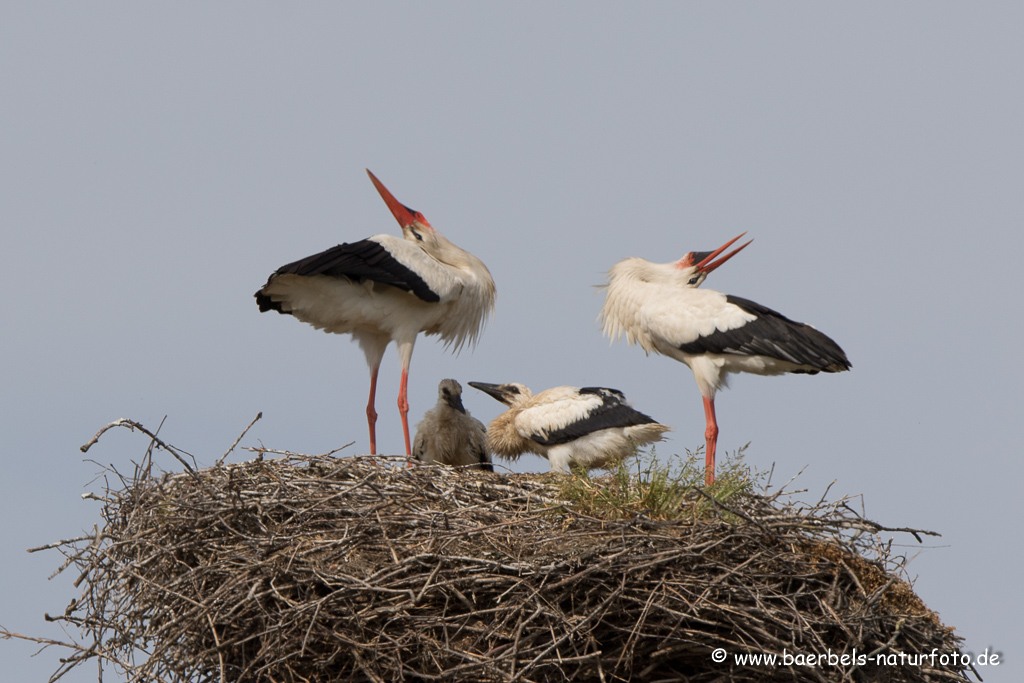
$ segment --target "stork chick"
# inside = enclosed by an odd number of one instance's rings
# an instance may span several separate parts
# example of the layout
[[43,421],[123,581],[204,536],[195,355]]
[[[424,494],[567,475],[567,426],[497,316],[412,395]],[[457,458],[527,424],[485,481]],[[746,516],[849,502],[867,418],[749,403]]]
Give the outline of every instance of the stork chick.
[[469,381],[470,386],[483,391],[507,406],[509,410],[492,420],[487,430],[488,440],[492,453],[510,459],[516,459],[524,453],[535,453],[549,460],[553,472],[568,473],[572,465],[592,469],[613,465],[631,454],[635,447],[662,440],[662,435],[671,428],[632,408],[619,390],[609,388],[560,386],[533,395],[529,388],[517,383],[493,384]]
[[413,451],[418,460],[425,463],[438,463],[454,466],[478,465],[481,470],[493,471],[485,426],[466,411],[461,399],[462,387],[455,379],[444,379],[438,385],[438,401],[435,407],[427,411],[416,427]]

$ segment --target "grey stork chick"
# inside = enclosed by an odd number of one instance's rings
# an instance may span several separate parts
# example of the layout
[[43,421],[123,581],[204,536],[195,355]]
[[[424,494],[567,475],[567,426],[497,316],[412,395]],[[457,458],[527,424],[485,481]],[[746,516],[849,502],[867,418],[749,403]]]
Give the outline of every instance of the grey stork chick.
[[483,391],[507,406],[509,410],[495,418],[488,427],[488,443],[493,454],[514,460],[524,453],[531,452],[546,458],[554,472],[568,473],[571,465],[590,469],[605,467],[618,462],[630,455],[635,447],[662,440],[663,434],[671,428],[632,408],[621,391],[611,388],[559,386],[533,395],[529,388],[517,383],[493,384],[469,381],[470,386]]
[[439,463],[454,466],[476,465],[482,470],[493,471],[485,426],[467,412],[461,400],[462,386],[454,379],[444,379],[438,385],[438,401],[435,407],[426,412],[423,419],[417,424],[413,451],[418,460],[425,463]]

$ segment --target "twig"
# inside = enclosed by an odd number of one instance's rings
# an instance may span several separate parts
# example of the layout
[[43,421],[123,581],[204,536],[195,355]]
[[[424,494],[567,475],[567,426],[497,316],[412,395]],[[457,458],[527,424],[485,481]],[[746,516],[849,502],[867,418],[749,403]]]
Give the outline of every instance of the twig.
[[139,423],[123,418],[121,418],[105,426],[88,442],[79,448],[84,454],[99,440],[100,436],[113,427],[122,426],[134,431],[136,429],[142,432],[151,438],[153,442],[176,458],[183,466],[189,474],[195,475],[195,469],[172,447],[165,443]]
[[262,418],[262,413],[261,410],[243,431],[224,454],[219,458],[215,464],[219,466],[224,460],[235,448],[249,430],[258,420]]

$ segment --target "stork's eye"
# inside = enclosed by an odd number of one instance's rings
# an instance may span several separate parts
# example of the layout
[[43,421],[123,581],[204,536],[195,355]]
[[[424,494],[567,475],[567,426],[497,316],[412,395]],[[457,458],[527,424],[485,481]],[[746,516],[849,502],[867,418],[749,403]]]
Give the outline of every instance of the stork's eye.
[[688,284],[692,285],[696,284],[699,280],[699,276],[696,276],[691,278],[688,282]]
[[422,242],[423,241],[423,237],[417,230],[413,229],[412,228],[412,232],[416,238],[418,240]]

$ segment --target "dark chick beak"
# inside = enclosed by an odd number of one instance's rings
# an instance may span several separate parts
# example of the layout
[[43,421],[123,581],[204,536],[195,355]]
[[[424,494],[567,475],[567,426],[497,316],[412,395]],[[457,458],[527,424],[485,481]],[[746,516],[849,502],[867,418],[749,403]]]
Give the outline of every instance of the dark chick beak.
[[461,413],[465,414],[466,412],[464,405],[461,398],[461,394],[451,394],[446,396],[446,402],[451,408]]
[[504,404],[509,405],[511,396],[509,389],[503,385],[471,381],[467,383],[472,387],[484,392]]

